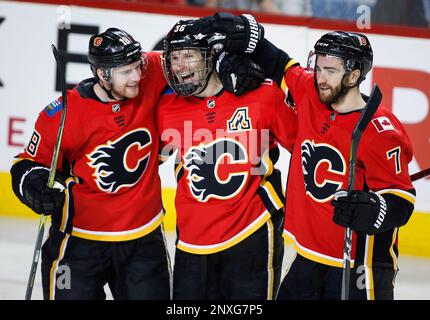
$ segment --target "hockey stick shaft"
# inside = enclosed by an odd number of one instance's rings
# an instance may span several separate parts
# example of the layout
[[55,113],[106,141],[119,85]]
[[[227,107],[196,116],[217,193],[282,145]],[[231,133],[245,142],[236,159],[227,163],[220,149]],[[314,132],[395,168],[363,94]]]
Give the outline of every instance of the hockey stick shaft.
[[[350,153],[348,183],[348,193],[351,193],[354,189],[356,171],[357,151],[361,137],[368,124],[375,113],[382,99],[382,94],[377,85],[375,85],[366,105],[362,111],[361,116],[356,125],[352,134],[352,139]],[[352,237],[352,231],[349,227],[345,229],[343,264],[342,284],[341,299],[344,300],[348,300],[349,298],[350,277],[351,261]]]
[[[48,181],[48,187],[53,188],[55,180],[56,171],[61,144],[66,116],[67,106],[67,100],[65,80],[65,69],[60,55],[56,47],[52,44],[51,46],[56,62],[60,77],[62,92],[63,105],[61,117],[55,145],[54,147],[49,176]],[[34,250],[32,263],[25,296],[26,301],[31,299],[31,298],[39,260],[47,217],[45,214],[41,214],[39,222],[39,226]]]
[[42,214],[39,220],[39,224],[37,236],[34,250],[33,254],[32,265],[31,264],[30,274],[28,279],[26,292],[25,297],[26,300],[31,300],[32,293],[37,270],[38,262],[40,255],[40,251],[42,244],[45,226],[46,221],[48,217]]
[[[344,255],[344,269],[342,281],[342,299],[346,301],[349,297],[349,288],[350,266],[350,254],[345,257]],[[430,175],[430,168],[428,168],[411,175],[410,178],[412,182],[416,181]],[[350,247],[352,244],[352,230],[349,228],[346,229],[345,238],[345,246],[348,244]],[[346,242],[350,240],[351,238],[351,242]]]
[[430,175],[430,168],[428,168],[413,174],[410,176],[411,180],[411,181],[415,181],[421,179]]

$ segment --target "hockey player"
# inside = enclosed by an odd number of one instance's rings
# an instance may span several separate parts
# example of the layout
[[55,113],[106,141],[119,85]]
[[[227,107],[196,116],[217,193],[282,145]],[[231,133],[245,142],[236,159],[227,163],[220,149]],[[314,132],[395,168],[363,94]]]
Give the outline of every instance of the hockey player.
[[[114,28],[108,28],[104,33],[92,36],[89,42],[89,61],[94,77],[83,81],[72,90],[67,90],[68,110],[58,164],[58,182],[63,186],[54,190],[47,187],[48,174],[62,107],[62,97],[51,103],[40,113],[30,143],[19,156],[11,169],[13,190],[19,199],[38,214],[51,215],[52,223],[47,240],[42,247],[42,285],[45,299],[105,299],[104,285],[108,284],[115,299],[170,299],[170,264],[166,247],[162,222],[164,214],[161,198],[160,180],[158,174],[158,151],[159,141],[153,118],[154,109],[157,100],[166,83],[162,74],[160,53],[142,53],[140,43],[134,40],[127,32]],[[70,271],[70,286],[57,285],[57,281],[64,272],[65,268]]]
[[364,34],[336,31],[323,35],[316,43],[307,69],[300,67],[284,54],[283,85],[296,101],[299,129],[291,162],[287,192],[287,205],[284,232],[294,240],[298,254],[282,283],[279,299],[340,299],[343,260],[344,228],[349,227],[354,230],[352,250],[354,268],[351,272],[350,289],[350,299],[393,299],[395,277],[398,269],[397,261],[398,251],[398,228],[406,224],[414,209],[415,193],[408,172],[408,165],[413,156],[411,143],[405,129],[393,113],[381,104],[370,122],[361,139],[357,154],[356,179],[353,192],[349,194],[344,190],[348,187],[348,164],[352,132],[369,97],[360,93],[359,86],[373,66],[373,52],[368,38]]
[[[355,189],[350,195],[345,190],[348,184],[348,163],[352,132],[368,99],[365,95],[360,93],[359,86],[372,68],[373,52],[367,36],[358,33],[337,31],[324,34],[316,43],[310,56],[309,67],[305,69],[287,55],[265,39],[260,41],[253,58],[264,68],[267,76],[272,77],[293,97],[298,118],[298,131],[289,171],[284,233],[294,240],[297,255],[281,285],[278,299],[340,299],[343,260],[344,226],[354,229],[352,251],[354,268],[351,272],[350,299],[393,299],[394,280],[398,269],[397,261],[398,251],[398,228],[406,224],[414,209],[415,193],[408,172],[408,164],[412,159],[412,150],[409,138],[403,126],[390,110],[380,105],[363,135],[358,150]],[[216,16],[200,19],[193,29],[196,34],[204,34],[219,30],[218,20]],[[234,64],[228,64],[228,55],[221,64],[226,64],[234,75]],[[227,36],[236,32],[223,29]]]
[[[279,286],[283,249],[283,242],[281,234],[284,201],[280,172],[273,167],[278,155],[277,140],[290,151],[296,130],[294,110],[284,102],[284,95],[277,85],[268,80],[257,89],[238,96],[225,90],[214,67],[215,55],[209,44],[220,35],[193,36],[189,33],[193,26],[193,20],[177,22],[166,38],[163,64],[166,78],[171,88],[167,89],[160,99],[157,114],[157,124],[164,147],[162,154],[169,154],[178,149],[175,173],[177,180],[176,207],[178,236],[174,268],[173,299],[273,299]],[[247,59],[241,66],[255,74],[259,69]]]

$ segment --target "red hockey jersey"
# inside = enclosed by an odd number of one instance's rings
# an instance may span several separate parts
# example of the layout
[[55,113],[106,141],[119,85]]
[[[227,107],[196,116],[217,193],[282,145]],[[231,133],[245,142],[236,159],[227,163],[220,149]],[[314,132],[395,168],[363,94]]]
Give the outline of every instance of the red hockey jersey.
[[177,214],[178,240],[177,247],[184,251],[200,254],[214,253],[228,248],[243,240],[259,228],[270,218],[270,214],[283,207],[283,196],[280,179],[280,174],[273,169],[273,159],[270,155],[269,148],[273,141],[272,136],[286,148],[291,150],[296,129],[295,111],[284,102],[284,94],[272,81],[268,81],[259,88],[238,97],[224,90],[216,96],[205,98],[177,96],[170,88],[161,98],[157,112],[157,121],[162,143],[166,144],[162,154],[171,154],[170,150],[178,150],[176,173],[178,183],[175,202]]
[[[67,113],[58,164],[59,171],[70,166],[73,179],[67,179],[66,199],[60,223],[60,230],[82,238],[105,241],[123,241],[138,238],[154,230],[161,222],[164,215],[161,198],[161,186],[158,174],[158,152],[159,140],[154,121],[154,109],[159,96],[166,84],[162,73],[160,55],[156,53],[147,53],[147,75],[140,81],[140,92],[138,97],[122,101],[103,103],[95,96],[93,88],[96,79],[85,80],[72,90],[67,91]],[[58,98],[40,113],[30,142],[19,158],[26,158],[50,167],[62,106],[62,99]]]
[[[294,239],[298,253],[307,258],[328,265],[342,267],[344,236],[345,229],[333,222],[333,208],[330,204],[334,193],[340,189],[347,189],[348,184],[349,157],[352,132],[360,116],[360,111],[341,114],[334,111],[326,105],[321,103],[314,85],[313,74],[309,74],[301,66],[294,66],[286,70],[284,84],[294,98],[298,121],[297,138],[291,160],[288,182],[285,224],[285,233]],[[414,192],[408,172],[408,164],[412,158],[412,150],[410,141],[401,123],[388,109],[381,105],[363,134],[357,152],[356,176],[355,189],[362,190],[366,188],[379,194],[392,193],[414,203]],[[352,256],[368,265],[378,264],[396,266],[397,244],[397,229],[370,236],[353,234]]]

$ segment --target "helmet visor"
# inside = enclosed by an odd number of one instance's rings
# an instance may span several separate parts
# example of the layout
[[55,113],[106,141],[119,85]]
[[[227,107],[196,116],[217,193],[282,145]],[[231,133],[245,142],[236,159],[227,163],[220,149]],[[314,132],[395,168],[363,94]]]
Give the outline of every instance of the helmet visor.
[[306,69],[308,73],[320,72],[326,69],[328,72],[333,74],[341,72],[341,73],[345,73],[345,63],[343,59],[339,57],[333,55],[317,53],[313,50],[311,50],[308,55],[307,63],[307,67]]
[[111,75],[111,82],[119,82],[121,83],[128,80],[131,81],[136,80],[134,81],[139,81],[147,75],[147,69],[146,56],[143,55],[141,59],[130,64],[110,69]]

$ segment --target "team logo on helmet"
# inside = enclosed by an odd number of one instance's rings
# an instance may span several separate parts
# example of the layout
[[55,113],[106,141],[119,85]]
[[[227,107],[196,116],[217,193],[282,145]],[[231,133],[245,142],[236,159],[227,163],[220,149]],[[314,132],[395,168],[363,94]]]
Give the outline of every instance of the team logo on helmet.
[[103,38],[101,37],[96,37],[95,39],[94,37],[93,44],[96,48],[97,47],[101,45],[103,41]]
[[318,202],[324,202],[329,201],[337,190],[341,189],[343,182],[342,183],[346,170],[345,160],[339,150],[328,144],[317,144],[312,141],[306,140],[301,144],[302,166],[305,184],[306,194]]
[[192,195],[200,202],[206,202],[212,198],[217,199],[227,199],[232,198],[238,194],[243,188],[247,180],[249,167],[248,162],[248,156],[246,150],[238,141],[228,138],[222,138],[211,142],[208,144],[201,144],[197,147],[192,147],[184,156],[184,167],[188,173],[187,175],[188,185]]
[[128,132],[117,139],[113,141],[108,141],[107,144],[97,146],[91,154],[87,155],[89,160],[88,165],[96,170],[94,173],[95,181],[100,190],[109,193],[117,193],[121,188],[130,187],[136,184],[142,177],[146,169],[151,154],[150,149],[152,142],[150,132],[144,128],[140,128]]
[[358,36],[358,39],[361,46],[366,46],[368,44],[366,38],[362,36]]

